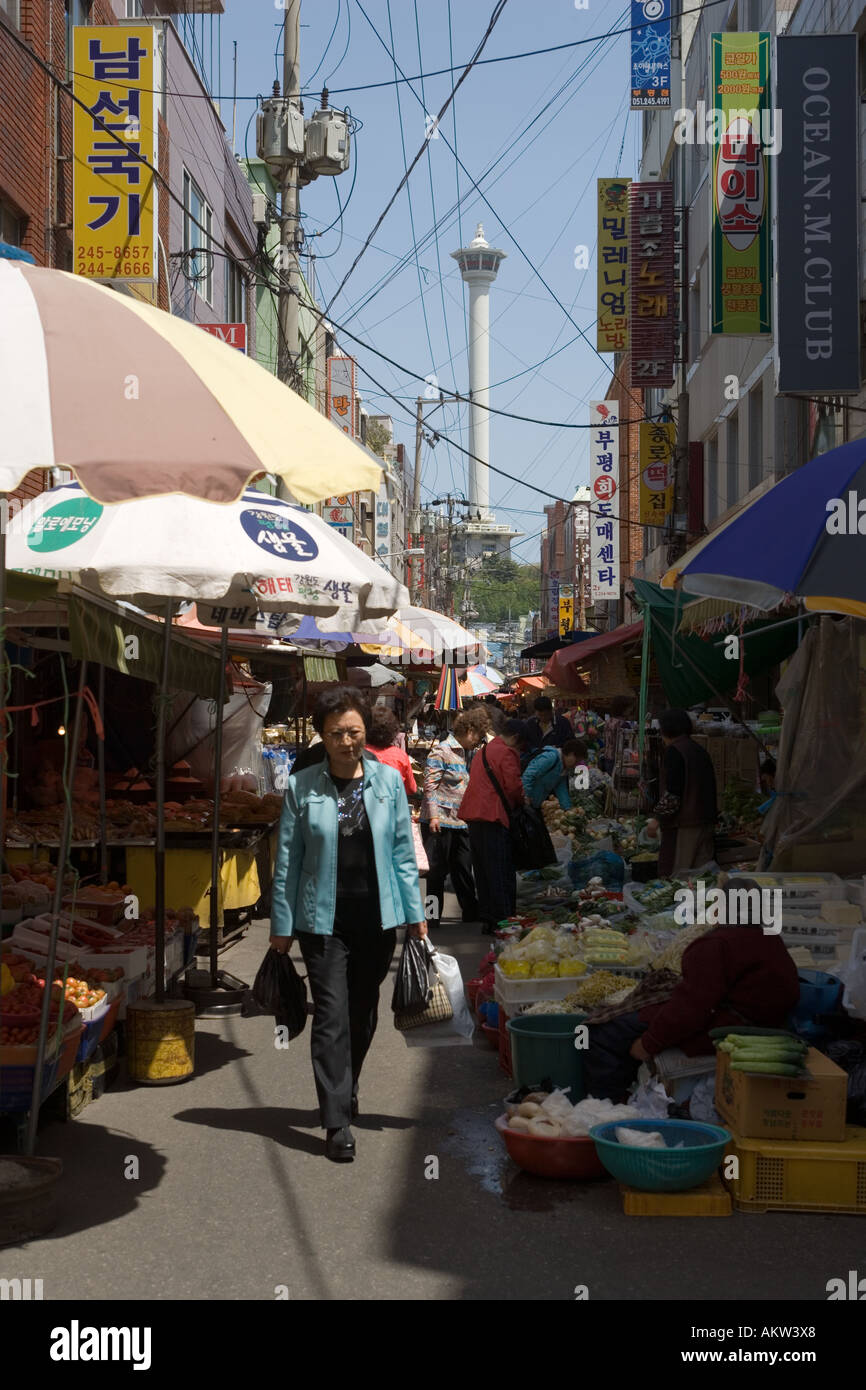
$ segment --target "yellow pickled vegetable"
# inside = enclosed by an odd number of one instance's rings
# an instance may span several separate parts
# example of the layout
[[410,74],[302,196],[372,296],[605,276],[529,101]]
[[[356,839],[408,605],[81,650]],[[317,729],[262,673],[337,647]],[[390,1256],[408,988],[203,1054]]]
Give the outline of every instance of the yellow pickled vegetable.
[[559,962],[558,972],[561,977],[578,976],[586,972],[586,964],[581,960],[575,957],[568,957]]
[[545,959],[535,962],[532,967],[532,978],[540,978],[555,977],[559,973],[557,965],[554,961]]
[[531,974],[531,966],[529,962],[524,960],[502,959],[500,962],[500,966],[504,974],[510,978],[529,978]]

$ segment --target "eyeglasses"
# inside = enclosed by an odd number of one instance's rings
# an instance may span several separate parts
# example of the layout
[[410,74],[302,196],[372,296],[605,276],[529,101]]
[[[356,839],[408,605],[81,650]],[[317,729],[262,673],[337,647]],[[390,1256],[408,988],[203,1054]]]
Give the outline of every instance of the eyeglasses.
[[336,730],[326,733],[324,737],[334,742],[342,742],[347,740],[353,742],[364,737],[366,731],[362,729],[351,729],[349,730]]

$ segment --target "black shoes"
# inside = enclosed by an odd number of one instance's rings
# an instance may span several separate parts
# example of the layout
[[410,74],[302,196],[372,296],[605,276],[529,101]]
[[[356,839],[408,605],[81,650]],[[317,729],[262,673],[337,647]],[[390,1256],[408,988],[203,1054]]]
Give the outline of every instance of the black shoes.
[[327,1131],[325,1150],[327,1158],[335,1162],[352,1162],[355,1156],[355,1142],[350,1129],[346,1126],[338,1129],[331,1129]]

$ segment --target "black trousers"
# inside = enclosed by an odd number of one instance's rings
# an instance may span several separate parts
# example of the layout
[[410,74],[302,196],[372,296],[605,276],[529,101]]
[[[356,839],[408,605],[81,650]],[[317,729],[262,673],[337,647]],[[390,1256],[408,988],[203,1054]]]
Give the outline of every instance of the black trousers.
[[514,914],[516,909],[516,875],[514,869],[509,828],[495,822],[473,821],[469,823],[469,834],[478,898],[480,920],[493,925]]
[[387,975],[396,945],[396,930],[381,928],[378,897],[337,900],[333,934],[327,937],[299,931],[298,942],[307,971],[314,1007],[311,1034],[311,1054],[322,1124],[328,1130],[350,1125],[352,1097],[357,1095],[358,1079],[377,1026],[380,985]]
[[467,921],[478,921],[478,906],[472,869],[472,859],[468,830],[442,826],[438,834],[432,834],[426,821],[422,826],[422,838],[429,862],[429,868],[426,878],[426,895],[435,897],[437,904],[436,923],[442,921],[445,877],[450,873],[455,893],[458,898],[463,918]]
[[640,1020],[639,1013],[635,1011],[608,1022],[589,1026],[589,1045],[584,1061],[584,1077],[587,1095],[598,1099],[606,1098],[618,1103],[624,1100],[637,1075],[640,1063],[629,1054],[630,1047],[647,1029],[648,1025]]

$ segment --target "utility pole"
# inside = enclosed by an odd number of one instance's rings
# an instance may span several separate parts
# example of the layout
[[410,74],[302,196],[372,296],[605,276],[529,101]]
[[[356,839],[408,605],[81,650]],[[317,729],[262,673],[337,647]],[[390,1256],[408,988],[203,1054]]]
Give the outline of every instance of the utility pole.
[[[299,202],[299,161],[292,157],[285,164],[280,182],[281,206],[280,283],[278,310],[279,324],[278,375],[280,380],[299,390],[299,306],[300,272],[298,257],[298,238],[300,225]],[[300,104],[300,0],[286,0],[283,27],[283,98],[290,104]],[[287,490],[281,485],[280,495],[288,495]]]
[[[421,545],[420,495],[423,434],[423,399],[419,396],[416,401],[416,423],[415,458],[413,480],[413,501],[410,528],[410,547]],[[412,590],[413,603],[417,605],[420,601],[420,583],[422,567],[417,557],[412,557]]]

